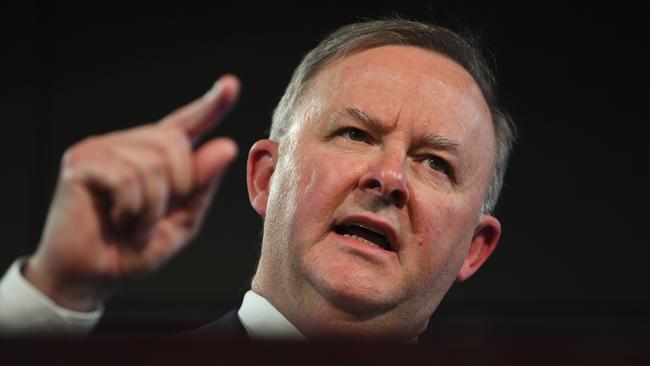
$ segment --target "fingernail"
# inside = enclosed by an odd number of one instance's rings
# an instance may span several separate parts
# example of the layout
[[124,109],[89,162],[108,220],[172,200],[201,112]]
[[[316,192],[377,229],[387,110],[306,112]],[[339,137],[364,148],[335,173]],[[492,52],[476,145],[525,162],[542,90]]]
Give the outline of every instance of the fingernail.
[[211,99],[215,97],[220,91],[222,87],[222,78],[219,78],[208,91],[204,94],[203,98],[206,99]]

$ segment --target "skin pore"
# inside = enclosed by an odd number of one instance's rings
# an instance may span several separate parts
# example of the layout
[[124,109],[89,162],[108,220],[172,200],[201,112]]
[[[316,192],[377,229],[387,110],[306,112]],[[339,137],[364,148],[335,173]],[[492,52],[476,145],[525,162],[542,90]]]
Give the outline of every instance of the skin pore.
[[[250,151],[248,165],[248,187],[252,205],[265,220],[261,259],[253,283],[253,290],[264,296],[309,338],[335,335],[410,339],[425,331],[430,316],[455,280],[465,280],[479,268],[494,250],[500,234],[500,224],[495,217],[481,214],[481,207],[494,163],[495,141],[490,112],[477,84],[462,67],[444,56],[420,48],[401,46],[383,46],[352,54],[326,65],[313,79],[309,100],[319,106],[306,118],[295,122],[282,142],[260,140]],[[358,224],[380,233],[390,244],[383,249],[342,233],[340,228]]]

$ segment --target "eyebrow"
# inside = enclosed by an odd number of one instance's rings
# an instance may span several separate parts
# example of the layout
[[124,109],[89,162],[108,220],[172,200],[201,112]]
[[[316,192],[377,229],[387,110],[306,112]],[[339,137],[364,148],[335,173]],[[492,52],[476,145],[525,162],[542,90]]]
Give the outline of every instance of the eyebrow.
[[[462,158],[463,150],[459,143],[434,133],[426,133],[420,140],[419,138],[421,144],[426,145],[434,149],[448,151],[452,154]],[[355,107],[346,107],[344,111],[336,114],[342,114],[350,117],[370,126],[371,127],[379,130],[383,130],[387,128],[386,124],[384,123],[382,119],[372,114]],[[331,122],[333,122],[338,118],[334,118]]]
[[460,144],[454,141],[441,136],[437,134],[426,134],[421,140],[427,145],[435,149],[448,151],[454,155],[462,158],[463,150]]
[[369,125],[374,128],[379,130],[386,129],[386,125],[381,118],[379,118],[373,115],[355,107],[347,107],[344,112],[347,115],[364,123]]

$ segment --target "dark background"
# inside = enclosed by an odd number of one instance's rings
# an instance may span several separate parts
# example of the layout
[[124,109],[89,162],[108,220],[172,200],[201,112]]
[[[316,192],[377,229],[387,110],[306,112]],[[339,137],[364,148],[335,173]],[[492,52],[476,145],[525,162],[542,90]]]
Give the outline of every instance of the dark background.
[[32,253],[37,245],[56,178],[60,156],[66,147],[85,137],[156,120],[204,92],[222,72],[236,73],[242,80],[243,91],[239,105],[214,134],[231,136],[240,144],[241,154],[225,179],[200,237],[157,275],[137,281],[109,302],[101,329],[158,326],[180,329],[204,323],[239,305],[256,265],[262,222],[249,206],[245,186],[245,155],[254,141],[265,136],[273,110],[300,58],[326,34],[344,24],[367,17],[396,14],[478,32],[497,58],[501,99],[516,120],[520,134],[497,213],[504,226],[502,241],[491,259],[471,281],[454,286],[434,315],[430,332],[451,329],[484,332],[576,333],[613,335],[646,334],[650,328],[649,254],[647,180],[648,66],[648,40],[642,36],[646,22],[643,9],[620,5],[569,6],[544,2],[531,5],[482,4],[465,1],[424,1],[406,5],[378,1],[364,6],[351,3],[295,5],[214,2],[210,7],[181,2],[174,5],[70,7],[27,2],[19,8],[0,7],[1,50],[0,120],[2,172],[0,268],[7,268],[16,257]]

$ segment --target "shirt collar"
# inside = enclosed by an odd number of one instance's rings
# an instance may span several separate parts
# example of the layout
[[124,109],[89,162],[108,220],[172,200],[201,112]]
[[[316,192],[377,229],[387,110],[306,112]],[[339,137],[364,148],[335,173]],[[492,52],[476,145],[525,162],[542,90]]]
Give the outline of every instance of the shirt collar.
[[[242,304],[238,312],[238,316],[247,333],[251,340],[274,340],[281,339],[286,340],[307,341],[306,337],[287,319],[267,300],[262,296],[249,289],[244,296]],[[418,344],[418,336],[404,342],[411,344]]]
[[238,312],[238,316],[247,333],[251,340],[285,339],[288,340],[301,340],[305,341],[308,339],[266,299],[249,289],[244,296],[242,304]]

